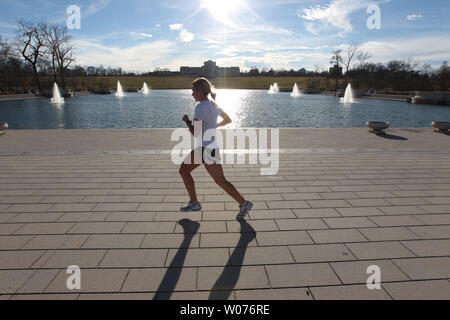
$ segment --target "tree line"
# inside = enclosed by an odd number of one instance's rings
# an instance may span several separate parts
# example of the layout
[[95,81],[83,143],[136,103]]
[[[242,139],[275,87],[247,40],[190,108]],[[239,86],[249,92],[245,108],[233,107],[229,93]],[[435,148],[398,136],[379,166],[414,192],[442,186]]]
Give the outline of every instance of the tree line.
[[[83,78],[82,83],[88,87],[100,84],[94,80],[90,81],[90,77],[117,76],[171,76],[178,75],[178,72],[171,72],[165,68],[156,68],[153,72],[137,73],[124,72],[121,68],[114,68],[106,66],[83,66],[75,64],[74,49],[74,44],[66,26],[53,23],[34,23],[19,19],[17,23],[16,37],[12,42],[0,36],[0,93],[9,92],[15,92],[27,89],[35,89],[40,92],[44,89],[50,89],[53,82],[57,82],[65,90],[67,86],[68,78],[74,79]],[[428,64],[420,64],[411,58],[406,60],[395,60],[384,63],[374,63],[369,61],[372,57],[370,53],[362,50],[358,43],[352,43],[344,50],[333,51],[330,61],[331,69],[317,65],[310,72],[303,68],[298,70],[281,70],[252,68],[239,75],[243,77],[308,77],[308,87],[326,90],[344,89],[350,82],[354,88],[394,91],[448,91],[450,86],[450,68],[445,60],[439,68],[434,69]],[[326,78],[326,82],[314,80]]]

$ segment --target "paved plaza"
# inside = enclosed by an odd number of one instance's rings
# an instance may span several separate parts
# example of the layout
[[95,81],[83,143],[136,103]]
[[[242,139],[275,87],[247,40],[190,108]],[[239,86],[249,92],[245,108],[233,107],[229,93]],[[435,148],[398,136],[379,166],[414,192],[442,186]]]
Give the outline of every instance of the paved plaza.
[[[226,177],[255,205],[245,222],[234,219],[239,210],[236,203],[217,186],[202,166],[193,173],[203,210],[192,213],[178,212],[188,199],[182,180],[168,153],[176,143],[170,140],[172,130],[10,130],[0,138],[0,299],[250,299],[450,299],[450,136],[427,129],[390,129],[387,136],[373,135],[364,128],[349,129],[280,129],[280,163],[278,175],[262,176],[260,170],[264,165],[224,165]],[[67,268],[74,265],[81,267],[81,290],[67,289]],[[381,289],[368,290],[368,266],[378,266],[381,273]]]

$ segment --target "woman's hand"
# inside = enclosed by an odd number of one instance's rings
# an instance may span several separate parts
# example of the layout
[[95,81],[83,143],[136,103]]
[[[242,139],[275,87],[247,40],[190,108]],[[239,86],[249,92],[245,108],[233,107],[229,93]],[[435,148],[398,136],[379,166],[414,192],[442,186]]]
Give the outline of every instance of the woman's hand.
[[186,123],[190,120],[188,115],[184,115],[183,119],[181,120]]

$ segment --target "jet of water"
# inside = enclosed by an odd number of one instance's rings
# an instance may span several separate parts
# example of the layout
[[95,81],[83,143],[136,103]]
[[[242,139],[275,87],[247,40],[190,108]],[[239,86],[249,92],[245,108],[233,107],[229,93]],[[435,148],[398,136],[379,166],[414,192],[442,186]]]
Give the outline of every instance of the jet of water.
[[51,99],[51,103],[54,104],[63,104],[65,103],[64,98],[62,98],[60,93],[59,90],[57,83],[54,83],[53,90],[53,98]]
[[146,83],[144,82],[143,86],[142,93],[147,94],[149,94],[149,89]]
[[291,93],[291,97],[298,97],[302,96],[302,94],[299,89],[297,84],[296,82],[293,88],[293,92]]
[[124,95],[122,87],[120,83],[120,81],[118,81],[117,84],[117,90],[116,97],[124,97]]
[[352,88],[350,83],[349,83],[346,89],[343,102],[346,103],[354,103],[354,96]]

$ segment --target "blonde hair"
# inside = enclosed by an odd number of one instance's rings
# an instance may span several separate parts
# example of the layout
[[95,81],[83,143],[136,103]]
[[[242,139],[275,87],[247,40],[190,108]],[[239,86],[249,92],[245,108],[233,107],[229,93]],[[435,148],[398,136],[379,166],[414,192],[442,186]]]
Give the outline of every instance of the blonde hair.
[[197,78],[199,79],[195,79],[192,83],[193,88],[195,88],[199,90],[203,93],[204,93],[207,98],[209,94],[212,98],[215,102],[217,94],[214,92],[213,93],[214,87],[210,81],[208,79],[204,78]]

